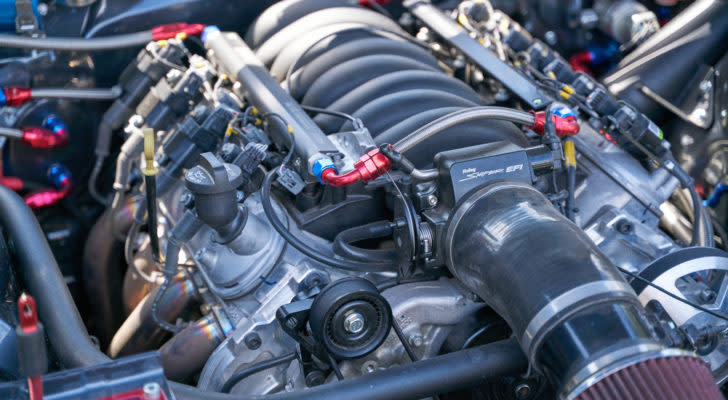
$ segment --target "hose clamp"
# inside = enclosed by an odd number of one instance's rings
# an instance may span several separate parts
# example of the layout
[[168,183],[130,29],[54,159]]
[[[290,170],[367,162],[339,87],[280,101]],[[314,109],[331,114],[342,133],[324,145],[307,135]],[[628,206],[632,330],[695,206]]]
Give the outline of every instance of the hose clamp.
[[611,280],[601,280],[587,283],[567,291],[556,297],[541,309],[531,320],[521,338],[521,346],[525,350],[530,362],[535,365],[535,354],[547,332],[551,330],[550,328],[562,322],[577,312],[587,307],[607,301],[613,301],[617,298],[623,298],[637,302],[635,293],[629,284],[623,281]]

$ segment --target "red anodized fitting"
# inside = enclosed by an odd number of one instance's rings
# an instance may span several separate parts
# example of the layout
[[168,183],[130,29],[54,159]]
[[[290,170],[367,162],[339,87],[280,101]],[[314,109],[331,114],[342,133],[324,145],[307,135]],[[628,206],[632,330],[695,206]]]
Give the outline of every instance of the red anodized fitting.
[[70,139],[69,132],[65,129],[58,129],[54,131],[38,127],[28,127],[22,129],[22,133],[21,142],[33,148],[47,149],[64,146],[68,144]]
[[197,36],[203,33],[205,25],[199,24],[175,23],[156,27],[151,30],[152,34],[153,40],[157,41],[170,39],[176,37],[178,34],[183,33],[188,35]]
[[27,88],[17,87],[10,87],[2,89],[4,96],[4,102],[0,102],[0,106],[5,105],[12,107],[20,106],[32,100],[33,98],[31,89]]
[[35,210],[55,205],[68,196],[71,192],[73,185],[70,177],[65,177],[60,183],[60,188],[57,190],[46,190],[30,194],[25,197],[25,202],[31,209]]
[[359,181],[368,182],[375,179],[389,171],[391,167],[391,161],[385,155],[381,153],[379,149],[374,149],[361,157],[354,165],[354,169],[351,171],[340,176],[335,168],[327,168],[321,173],[320,180],[325,184],[336,187],[343,187],[351,185]]
[[[577,119],[572,116],[561,117],[552,113],[552,117],[556,128],[556,135],[560,138],[577,135],[579,133],[580,129]],[[534,123],[529,128],[538,134],[542,136],[544,135],[546,117],[544,111],[537,112],[531,111],[530,113],[534,115],[535,119]]]

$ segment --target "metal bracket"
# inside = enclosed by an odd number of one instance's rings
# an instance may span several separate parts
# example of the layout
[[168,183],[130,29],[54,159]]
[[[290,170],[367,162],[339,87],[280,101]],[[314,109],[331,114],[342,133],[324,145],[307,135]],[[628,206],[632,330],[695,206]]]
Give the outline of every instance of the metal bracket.
[[35,14],[33,4],[31,0],[15,0],[16,14],[16,31],[19,33],[37,33],[39,30],[39,23]]

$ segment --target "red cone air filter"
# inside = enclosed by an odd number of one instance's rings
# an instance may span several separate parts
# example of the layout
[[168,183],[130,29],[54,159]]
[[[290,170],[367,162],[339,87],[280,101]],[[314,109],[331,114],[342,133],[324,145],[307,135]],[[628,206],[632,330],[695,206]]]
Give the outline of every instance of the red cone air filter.
[[578,395],[574,400],[648,400],[724,400],[713,379],[710,369],[701,359],[684,356],[682,357],[667,357],[651,359],[629,366],[614,373],[599,381]]

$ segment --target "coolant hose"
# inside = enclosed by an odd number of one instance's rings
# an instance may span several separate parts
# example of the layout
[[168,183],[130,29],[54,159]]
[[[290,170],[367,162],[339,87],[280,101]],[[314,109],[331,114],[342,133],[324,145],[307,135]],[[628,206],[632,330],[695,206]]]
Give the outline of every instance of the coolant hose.
[[44,325],[53,348],[63,366],[73,368],[108,362],[110,359],[95,347],[89,336],[50,248],[35,216],[25,203],[23,199],[10,189],[0,186],[0,221],[12,242],[19,261],[25,283],[36,300],[39,315]]
[[[523,183],[501,182],[474,191],[460,201],[451,214],[442,243],[449,269],[463,284],[483,299],[508,322],[534,368],[542,372],[557,389],[561,398],[591,399],[604,397],[589,397],[589,390],[597,385],[618,386],[608,398],[649,398],[638,393],[653,392],[656,398],[669,399],[690,398],[721,399],[717,386],[698,382],[712,381],[710,369],[693,355],[679,349],[668,349],[652,335],[653,329],[636,295],[613,264],[579,227],[564,217],[541,192]],[[680,392],[675,389],[677,380],[686,383]],[[632,380],[630,384],[621,385],[626,380]]]
[[392,223],[388,221],[380,221],[355,227],[340,232],[335,238],[333,244],[333,249],[336,254],[346,258],[355,259],[361,261],[373,261],[393,264],[397,262],[397,254],[395,249],[380,250],[370,249],[364,249],[350,244],[360,241],[391,236],[393,231]]

